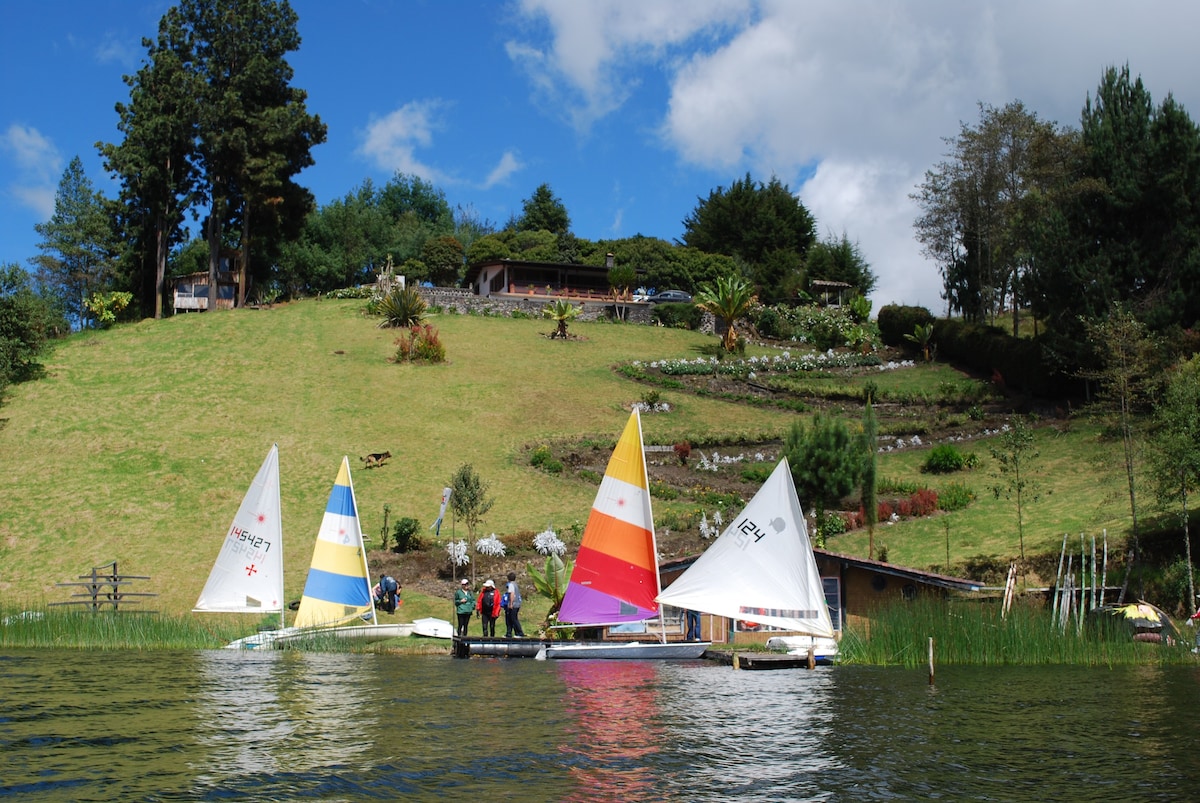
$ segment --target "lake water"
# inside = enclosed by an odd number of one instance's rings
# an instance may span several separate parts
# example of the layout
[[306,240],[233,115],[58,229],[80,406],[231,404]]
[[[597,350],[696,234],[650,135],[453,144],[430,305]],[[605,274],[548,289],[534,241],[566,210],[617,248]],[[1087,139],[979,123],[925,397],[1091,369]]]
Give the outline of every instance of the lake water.
[[1200,798],[1200,747],[1195,736],[1200,708],[1200,670],[1192,668],[941,668],[932,688],[923,670],[849,667],[753,672],[703,662],[587,662],[285,652],[93,653],[40,651],[0,653],[0,796],[21,800],[122,801],[455,799],[460,801],[863,800],[1029,800],[1180,801]]

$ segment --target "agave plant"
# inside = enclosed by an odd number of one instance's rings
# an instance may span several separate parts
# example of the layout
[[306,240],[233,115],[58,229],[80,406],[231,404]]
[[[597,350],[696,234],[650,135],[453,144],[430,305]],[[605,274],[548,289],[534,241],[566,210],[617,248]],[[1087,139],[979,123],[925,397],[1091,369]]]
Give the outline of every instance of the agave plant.
[[543,317],[554,320],[557,324],[557,329],[553,337],[565,339],[567,335],[568,323],[581,313],[583,307],[576,307],[569,301],[565,299],[558,299],[543,307]]
[[383,315],[383,320],[379,324],[380,328],[402,327],[407,328],[420,324],[424,318],[427,308],[426,303],[415,287],[395,288],[381,299],[378,306],[379,313]]

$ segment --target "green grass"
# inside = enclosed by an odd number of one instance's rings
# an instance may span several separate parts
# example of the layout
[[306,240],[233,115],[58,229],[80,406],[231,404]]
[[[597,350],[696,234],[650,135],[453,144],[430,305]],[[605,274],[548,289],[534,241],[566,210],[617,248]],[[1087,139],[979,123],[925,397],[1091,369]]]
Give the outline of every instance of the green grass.
[[[476,535],[542,530],[549,520],[560,527],[587,517],[596,488],[584,482],[553,477],[519,459],[522,445],[584,434],[612,443],[644,389],[620,377],[612,367],[625,360],[694,357],[713,337],[689,331],[577,321],[569,330],[583,340],[549,341],[550,322],[451,315],[431,317],[448,349],[449,363],[438,366],[397,365],[389,362],[396,336],[362,315],[363,302],[325,300],[146,321],[73,336],[46,357],[46,379],[16,387],[0,412],[7,419],[0,433],[5,470],[0,480],[0,600],[64,601],[70,591],[54,586],[116,559],[123,573],[152,576],[134,590],[157,592],[154,607],[169,614],[189,611],[201,589],[237,506],[272,442],[279,443],[287,598],[299,597],[328,494],[343,455],[349,455],[364,533],[377,534],[386,503],[393,521],[407,514],[428,525],[436,516],[442,488],[461,463],[473,464],[497,501]],[[675,412],[644,419],[647,442],[673,443],[692,433],[783,433],[789,415],[665,392]],[[384,468],[364,470],[358,456],[387,449],[394,456]],[[446,517],[442,537],[466,537],[465,528]],[[432,600],[433,615],[448,619],[448,602]]]
[[951,602],[922,600],[877,610],[871,618],[869,634],[850,630],[842,638],[839,661],[850,664],[901,665],[912,668],[928,665],[928,639],[934,639],[934,664],[939,665],[1066,665],[1111,666],[1125,664],[1195,664],[1189,644],[1181,642],[1169,646],[1134,642],[1129,633],[1119,628],[1097,632],[1086,627],[1079,631],[1073,620],[1063,633],[1052,624],[1050,612],[1043,608],[1015,604],[1006,618],[1000,615],[1000,606],[975,600]]
[[[1040,456],[1031,464],[1037,499],[1024,503],[1023,519],[1026,557],[1042,556],[1041,565],[1051,557],[1055,568],[1064,533],[1076,542],[1080,533],[1097,536],[1108,533],[1111,561],[1119,554],[1115,546],[1124,539],[1128,525],[1128,501],[1112,444],[1106,443],[1095,426],[1075,423],[1066,432],[1050,427],[1037,430],[1036,443]],[[913,482],[935,488],[952,481],[965,485],[976,493],[976,501],[963,510],[876,526],[875,544],[886,544],[888,561],[902,566],[945,568],[947,530],[949,526],[951,572],[967,558],[989,554],[1007,560],[1020,554],[1015,501],[994,494],[993,487],[1003,482],[990,455],[987,438],[956,444],[964,453],[974,452],[980,460],[976,469],[938,476],[923,474],[919,470],[929,451],[910,449],[881,456],[878,474],[891,480]],[[827,543],[830,549],[851,554],[866,554],[868,534],[865,528],[834,537]],[[1055,577],[1044,570],[1041,576],[1029,577],[1030,583],[1053,582]]]
[[[287,599],[298,599],[329,490],[342,457],[349,454],[363,531],[377,536],[386,503],[392,522],[411,515],[429,540],[442,489],[460,464],[470,462],[488,484],[496,503],[476,535],[540,532],[549,521],[561,532],[588,516],[596,485],[567,472],[554,476],[529,465],[527,447],[563,439],[609,449],[628,417],[627,407],[648,391],[614,369],[631,361],[693,358],[712,349],[713,336],[657,327],[572,322],[572,341],[549,340],[551,322],[459,315],[433,315],[450,360],[444,365],[391,364],[396,333],[379,329],[358,300],[327,300],[146,321],[71,337],[46,357],[46,379],[16,386],[0,412],[0,454],[6,466],[0,481],[0,600],[39,606],[70,598],[57,584],[117,559],[121,572],[152,577],[133,589],[158,593],[146,607],[188,617],[246,487],[273,441],[280,447]],[[1063,534],[1109,532],[1111,555],[1126,532],[1129,516],[1115,447],[1086,422],[1062,430],[1046,427],[1038,430],[1037,499],[1025,511],[1025,553],[1057,558]],[[1006,561],[1018,553],[1015,504],[990,492],[997,480],[985,439],[957,444],[982,458],[975,470],[936,478],[919,472],[927,451],[910,449],[881,456],[880,477],[934,487],[953,480],[971,487],[978,500],[961,511],[876,527],[875,544],[887,546],[889,562],[918,568],[945,567],[948,524],[951,571],[978,554]],[[783,437],[797,413],[656,388],[673,410],[643,418],[646,442],[714,444]],[[945,365],[854,375],[845,382],[873,381],[898,393],[937,395],[939,387],[965,379]],[[452,618],[449,599],[425,597],[406,587],[399,619]],[[835,551],[866,555],[866,529],[833,537],[827,546]],[[680,520],[695,513],[696,504],[655,499],[656,517]],[[357,457],[387,449],[394,456],[385,467],[365,471]],[[545,611],[529,593],[522,621],[531,633]],[[243,617],[195,617],[246,632],[256,624]],[[448,516],[441,537],[466,538],[465,528]],[[857,406],[848,402],[845,414],[857,424]]]

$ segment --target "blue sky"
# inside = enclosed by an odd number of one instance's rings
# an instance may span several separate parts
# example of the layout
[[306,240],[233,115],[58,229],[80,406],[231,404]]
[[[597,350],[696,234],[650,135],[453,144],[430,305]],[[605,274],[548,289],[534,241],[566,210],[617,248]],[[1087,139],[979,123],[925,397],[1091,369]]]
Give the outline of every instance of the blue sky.
[[[368,178],[382,185],[397,171],[420,175],[443,189],[447,197],[501,226],[544,181],[567,206],[575,234],[590,239],[647,235],[675,241],[698,198],[747,174],[764,181],[774,175],[789,186],[816,218],[821,236],[845,233],[858,244],[879,279],[873,302],[921,304],[941,313],[940,279],[913,239],[913,189],[945,152],[944,139],[978,118],[978,102],[1000,106],[1018,98],[1041,118],[1073,126],[1106,66],[1129,64],[1158,102],[1170,92],[1200,121],[1200,3],[1185,1],[1040,0],[891,2],[860,0],[669,0],[515,0],[504,2],[409,0],[295,0],[303,46],[291,56],[296,86],[309,92],[308,107],[328,124],[328,138],[300,179],[322,204],[342,196]],[[0,262],[26,264],[37,252],[34,225],[50,217],[55,189],[68,160],[78,154],[95,186],[112,197],[117,189],[103,171],[94,144],[117,139],[115,103],[129,97],[121,76],[135,73],[168,3],[151,0],[0,0]]]

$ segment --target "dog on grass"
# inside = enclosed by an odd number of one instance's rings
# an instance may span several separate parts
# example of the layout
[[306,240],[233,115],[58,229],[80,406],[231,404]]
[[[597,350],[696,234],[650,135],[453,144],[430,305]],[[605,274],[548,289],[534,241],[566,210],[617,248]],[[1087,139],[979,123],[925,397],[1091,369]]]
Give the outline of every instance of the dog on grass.
[[382,466],[391,456],[390,451],[385,451],[381,453],[373,453],[361,458],[366,468],[372,468]]

